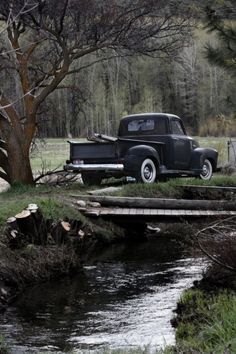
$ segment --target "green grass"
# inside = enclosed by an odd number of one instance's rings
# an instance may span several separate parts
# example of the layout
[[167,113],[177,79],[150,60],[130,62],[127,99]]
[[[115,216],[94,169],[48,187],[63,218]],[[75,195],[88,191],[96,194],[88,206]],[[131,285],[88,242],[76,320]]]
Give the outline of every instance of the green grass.
[[[219,155],[218,158],[218,166],[220,166],[225,165],[228,161],[228,146],[227,144],[230,139],[230,138],[226,137],[195,137],[195,138],[199,143],[201,147],[208,147],[213,148],[217,150]],[[236,138],[231,138],[233,140],[236,140]]]
[[48,139],[40,140],[36,139],[36,147],[32,150],[31,155],[31,163],[34,173],[40,173],[44,169],[48,170],[52,170],[56,168],[61,169],[65,163],[65,162],[69,157],[69,144],[67,143],[67,139]]
[[210,181],[204,181],[200,179],[194,178],[173,178],[166,182],[161,183],[147,184],[141,184],[137,183],[124,185],[122,189],[114,194],[121,196],[134,197],[159,198],[163,197],[172,198],[181,198],[183,192],[180,187],[183,185],[221,186],[236,186],[236,176],[226,176],[215,174]]
[[211,295],[200,290],[196,289],[190,289],[185,292],[179,303],[179,307],[182,311],[176,333],[177,347],[179,346],[184,352],[215,353],[236,353],[236,294],[224,291],[222,291],[217,295]]
[[[47,186],[32,187],[28,186],[20,185],[15,185],[10,189],[0,194],[0,228],[4,225],[7,218],[16,214],[22,211],[28,204],[32,203],[36,203],[41,209],[43,213],[46,218],[62,219],[66,217],[71,218],[80,218],[82,217],[74,207],[69,205],[66,201],[66,195],[68,194],[68,190],[64,188],[59,188]],[[81,186],[82,190],[83,188],[82,184]]]
[[[35,173],[41,172],[43,168],[48,170],[52,170],[56,168],[61,170],[66,161],[69,157],[70,146],[67,138],[62,139],[56,138],[54,139],[50,138],[41,140],[40,139],[36,139],[34,148],[32,149],[31,156],[31,162],[32,168]],[[71,140],[73,140],[82,142],[86,139],[76,138]]]
[[9,348],[5,341],[4,337],[0,334],[0,353],[2,354],[6,354],[10,353]]

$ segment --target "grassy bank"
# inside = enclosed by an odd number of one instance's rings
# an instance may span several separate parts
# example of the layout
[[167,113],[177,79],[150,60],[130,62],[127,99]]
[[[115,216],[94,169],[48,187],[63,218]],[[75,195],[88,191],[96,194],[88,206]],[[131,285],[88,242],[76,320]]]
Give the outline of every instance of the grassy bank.
[[7,345],[3,336],[0,335],[0,353],[2,354],[6,354],[10,353],[9,347]]
[[[124,185],[121,190],[114,193],[115,195],[131,197],[162,198],[166,197],[169,198],[185,198],[185,192],[182,185],[210,186],[219,186],[228,187],[226,186],[236,187],[236,176],[226,176],[215,174],[210,181],[204,181],[200,179],[194,178],[173,178],[166,182],[161,183],[147,184],[142,184],[134,183]],[[205,199],[209,198],[210,194],[208,193]],[[200,195],[196,195],[197,199]],[[204,195],[201,196],[204,197]]]
[[[4,310],[9,303],[30,284],[56,277],[76,271],[81,268],[82,262],[89,256],[95,252],[96,248],[117,241],[124,237],[124,230],[108,222],[98,222],[94,223],[83,216],[66,196],[66,189],[63,194],[56,188],[50,188],[46,186],[36,188],[15,186],[6,192],[0,194],[0,309]],[[46,242],[40,243],[34,243],[30,235],[17,233],[20,242],[12,242],[7,231],[6,222],[7,218],[14,216],[26,208],[30,203],[36,203],[40,209],[44,219],[44,224],[49,226],[44,231]],[[71,226],[71,231],[62,242],[58,243],[57,236],[54,239],[52,231],[63,220],[69,223],[70,225],[76,224],[76,229],[73,231]]]
[[185,292],[180,300],[177,310],[177,328],[176,332],[177,350],[181,352],[192,353],[236,353],[236,293],[231,291],[221,290],[216,294],[197,289],[190,289]]

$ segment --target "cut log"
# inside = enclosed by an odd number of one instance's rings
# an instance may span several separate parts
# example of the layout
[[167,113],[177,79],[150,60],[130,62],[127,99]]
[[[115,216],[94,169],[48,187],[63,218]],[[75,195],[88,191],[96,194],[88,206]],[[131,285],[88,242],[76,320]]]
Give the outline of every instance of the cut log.
[[17,224],[20,231],[26,237],[28,237],[29,242],[36,244],[39,244],[39,237],[37,227],[30,211],[28,210],[23,210],[23,211],[15,215],[16,221],[17,219]]
[[177,186],[179,187],[177,188],[181,188],[187,190],[191,190],[206,191],[204,192],[211,191],[224,192],[231,193],[235,193],[236,195],[236,187],[222,186],[206,186],[188,185]]
[[97,208],[101,207],[101,204],[98,202],[89,201],[87,204],[88,207]]
[[46,222],[43,217],[43,215],[37,204],[29,204],[27,208],[27,210],[29,210],[30,211],[35,223],[37,229],[38,237],[38,241],[37,239],[38,244],[45,245],[47,242],[47,237],[48,231],[47,227]]
[[26,219],[30,217],[31,214],[29,210],[23,210],[23,211],[15,215],[15,217],[17,220],[17,221],[22,219]]
[[78,236],[82,239],[83,237],[84,239],[85,233],[84,231],[80,229],[78,232]]
[[69,223],[65,221],[61,221],[52,227],[51,234],[56,244],[60,245],[66,242],[68,237],[68,234],[71,228],[70,223]]
[[62,221],[61,224],[65,231],[69,232],[71,228],[70,223],[65,221]]
[[76,202],[78,207],[85,208],[86,206],[86,202],[83,200],[77,200],[77,202]]
[[18,231],[20,230],[12,229],[10,228],[12,227],[7,227],[5,231],[5,234],[7,237],[9,245],[9,248],[14,249],[18,249],[23,247],[28,243],[28,239],[23,234]]
[[15,217],[9,217],[6,222],[8,227],[12,229],[18,229],[17,220]]
[[100,203],[103,206],[115,206],[125,208],[136,208],[173,209],[196,210],[229,210],[236,211],[236,201],[214,200],[196,200],[174,199],[152,198],[124,197],[102,196],[86,196],[77,196],[81,199],[83,198],[87,200]]
[[15,217],[9,217],[6,222],[7,226],[5,230],[5,235],[7,236],[9,244],[9,247],[12,249],[21,248],[24,244],[23,240],[22,239],[24,238],[22,234],[21,235],[18,227],[17,220]]
[[78,235],[78,231],[80,230],[82,223],[80,220],[69,220],[70,228],[70,232],[69,230],[68,236],[73,237],[73,236],[77,236]]
[[39,209],[37,204],[32,203],[27,205],[29,206],[25,209],[31,211],[38,210]]
[[13,239],[17,239],[16,238],[18,235],[18,231],[16,230],[12,230],[10,231],[10,235]]

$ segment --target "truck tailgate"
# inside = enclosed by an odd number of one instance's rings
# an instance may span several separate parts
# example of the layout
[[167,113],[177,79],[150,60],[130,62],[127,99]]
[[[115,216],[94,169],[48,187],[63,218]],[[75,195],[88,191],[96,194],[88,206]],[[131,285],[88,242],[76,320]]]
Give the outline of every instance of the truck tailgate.
[[70,142],[70,159],[71,161],[76,160],[80,160],[91,161],[95,160],[97,162],[100,160],[104,161],[108,161],[116,159],[117,155],[116,154],[116,144],[113,142],[107,142],[97,143],[93,142],[89,143],[80,143]]

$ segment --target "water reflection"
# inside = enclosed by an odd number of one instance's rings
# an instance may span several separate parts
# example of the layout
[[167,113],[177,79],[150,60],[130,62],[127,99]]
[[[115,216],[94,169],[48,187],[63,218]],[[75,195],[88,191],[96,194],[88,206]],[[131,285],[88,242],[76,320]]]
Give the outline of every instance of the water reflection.
[[190,286],[193,280],[200,276],[202,265],[195,260],[184,257],[179,247],[174,247],[173,242],[158,240],[135,245],[125,245],[115,246],[98,257],[95,264],[86,265],[83,271],[75,277],[42,284],[27,290],[18,302],[6,312],[1,320],[0,331],[7,339],[13,349],[13,353],[41,352],[46,350],[66,352],[71,350],[75,352],[84,349],[98,349],[104,346],[113,348],[135,346],[161,346],[174,343],[174,333],[169,322],[177,300],[184,288]]

